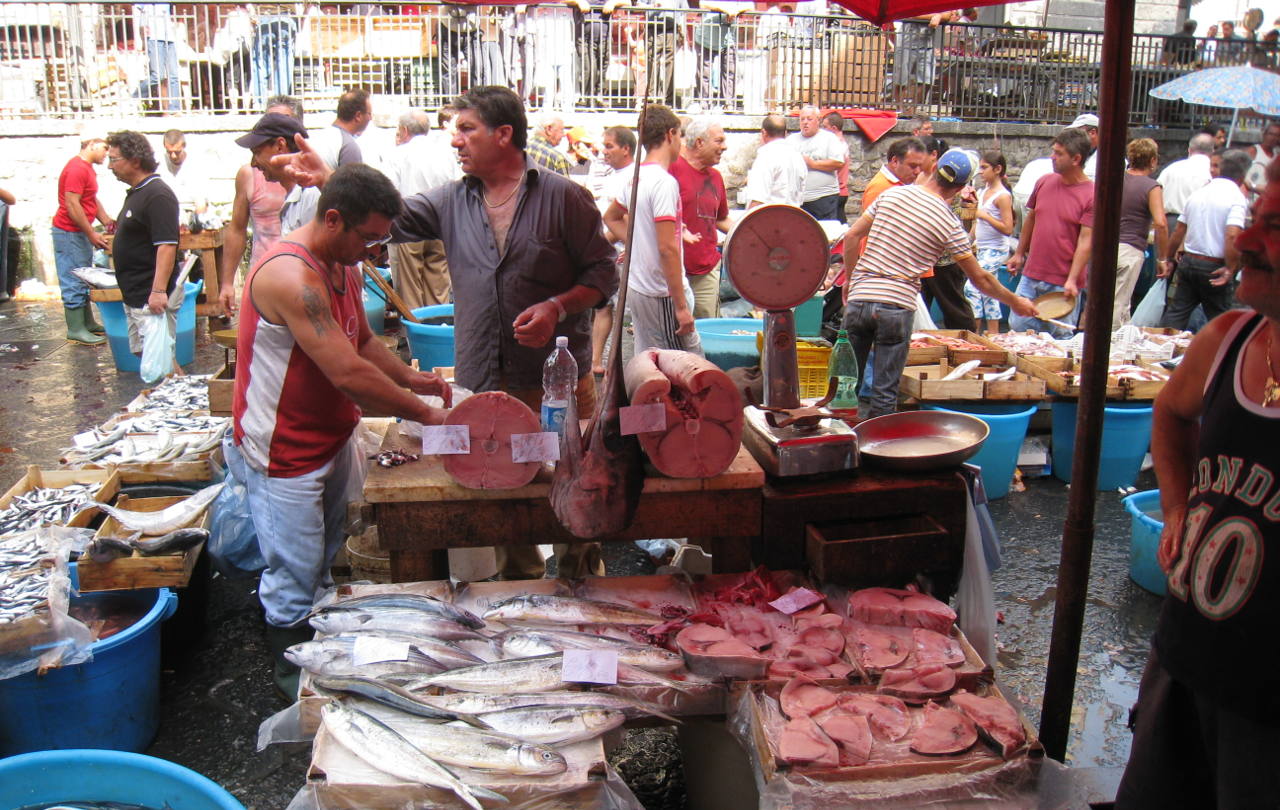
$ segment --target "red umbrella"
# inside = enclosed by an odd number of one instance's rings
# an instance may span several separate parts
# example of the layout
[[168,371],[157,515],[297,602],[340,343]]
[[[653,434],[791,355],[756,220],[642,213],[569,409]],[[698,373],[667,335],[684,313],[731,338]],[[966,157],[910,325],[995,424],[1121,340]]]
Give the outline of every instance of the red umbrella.
[[956,10],[962,7],[973,7],[1005,4],[991,0],[979,0],[975,2],[938,2],[938,0],[833,0],[839,5],[875,25],[884,27],[896,20],[927,16],[937,13]]

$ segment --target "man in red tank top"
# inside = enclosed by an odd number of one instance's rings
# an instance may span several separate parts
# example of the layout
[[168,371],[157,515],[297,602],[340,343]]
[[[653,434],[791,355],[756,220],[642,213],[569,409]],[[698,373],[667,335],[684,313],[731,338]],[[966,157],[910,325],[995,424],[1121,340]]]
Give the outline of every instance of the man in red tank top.
[[390,239],[391,219],[401,211],[401,197],[385,176],[362,164],[351,164],[336,171],[320,196],[316,217],[277,244],[247,277],[242,299],[233,405],[234,443],[226,448],[233,475],[246,484],[260,547],[267,565],[259,586],[277,684],[290,700],[296,697],[298,671],[283,658],[284,649],[313,636],[305,620],[318,593],[331,582],[327,572],[343,538],[349,473],[353,464],[350,437],[359,420],[361,406],[425,424],[441,424],[446,411],[426,406],[415,394],[441,396],[450,405],[450,387],[436,374],[412,371],[373,337],[363,313],[362,284],[357,265]]

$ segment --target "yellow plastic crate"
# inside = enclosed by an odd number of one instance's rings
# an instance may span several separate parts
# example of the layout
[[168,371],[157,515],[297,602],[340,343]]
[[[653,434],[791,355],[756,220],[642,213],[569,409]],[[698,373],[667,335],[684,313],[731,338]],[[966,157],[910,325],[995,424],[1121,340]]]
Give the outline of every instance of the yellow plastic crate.
[[[828,387],[828,367],[831,347],[812,344],[802,339],[797,341],[798,380],[800,398],[820,398],[825,395]],[[757,350],[762,352],[764,337],[763,333],[757,333],[756,340]]]

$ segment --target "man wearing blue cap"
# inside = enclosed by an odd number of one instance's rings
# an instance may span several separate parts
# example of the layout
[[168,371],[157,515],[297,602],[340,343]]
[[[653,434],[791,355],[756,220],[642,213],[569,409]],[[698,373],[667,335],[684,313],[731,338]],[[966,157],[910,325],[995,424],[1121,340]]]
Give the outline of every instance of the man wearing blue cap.
[[906,361],[921,278],[943,254],[950,254],[973,284],[984,294],[1008,304],[1015,312],[1030,316],[1036,313],[1034,303],[1005,289],[991,274],[981,268],[973,254],[968,236],[950,208],[950,202],[967,183],[974,169],[971,157],[955,149],[940,156],[934,174],[923,185],[907,185],[888,189],[862,214],[845,237],[846,264],[853,268],[846,290],[846,309],[843,321],[861,368],[865,368],[870,349],[875,347],[870,404],[860,412],[869,419],[896,411],[900,377]]
[[283,186],[286,191],[285,201],[280,211],[280,232],[283,236],[314,219],[321,190],[301,186],[282,168],[271,163],[273,157],[299,151],[298,136],[306,138],[308,134],[300,121],[293,116],[275,112],[270,112],[263,115],[255,124],[252,130],[236,139],[236,144],[250,150],[252,155],[251,164],[262,171],[266,178]]

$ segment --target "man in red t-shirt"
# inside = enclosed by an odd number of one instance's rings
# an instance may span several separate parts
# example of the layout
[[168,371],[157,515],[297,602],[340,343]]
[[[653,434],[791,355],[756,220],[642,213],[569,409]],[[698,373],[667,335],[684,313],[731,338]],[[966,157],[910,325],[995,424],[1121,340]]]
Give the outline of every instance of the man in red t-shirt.
[[96,195],[98,187],[95,166],[103,163],[107,155],[106,139],[92,138],[82,142],[80,152],[68,162],[58,178],[58,208],[53,220],[52,235],[56,266],[65,313],[68,342],[88,345],[103,344],[102,329],[93,319],[88,297],[88,285],[71,272],[74,268],[92,266],[94,248],[106,248],[106,238],[92,228],[95,220],[110,228],[115,221],[99,207]]
[[694,319],[718,317],[719,309],[720,255],[717,246],[717,230],[727,232],[729,227],[727,196],[723,179],[715,168],[727,146],[723,127],[706,118],[695,118],[686,125],[684,132],[684,147],[680,156],[669,170],[679,184],[682,210],[684,253],[684,268],[695,298]]
[[[1054,138],[1052,156],[1054,172],[1040,178],[1027,202],[1028,210],[1017,249],[1007,262],[1009,273],[1022,275],[1016,294],[1033,299],[1051,292],[1062,291],[1077,299],[1075,310],[1062,320],[1076,324],[1080,309],[1079,294],[1085,287],[1086,269],[1090,258],[1093,216],[1094,183],[1084,174],[1083,165],[1091,150],[1090,138],[1081,129],[1069,128]],[[1070,337],[1070,330],[1036,319],[1010,314],[1010,328],[1015,331],[1047,331],[1060,338]]]

